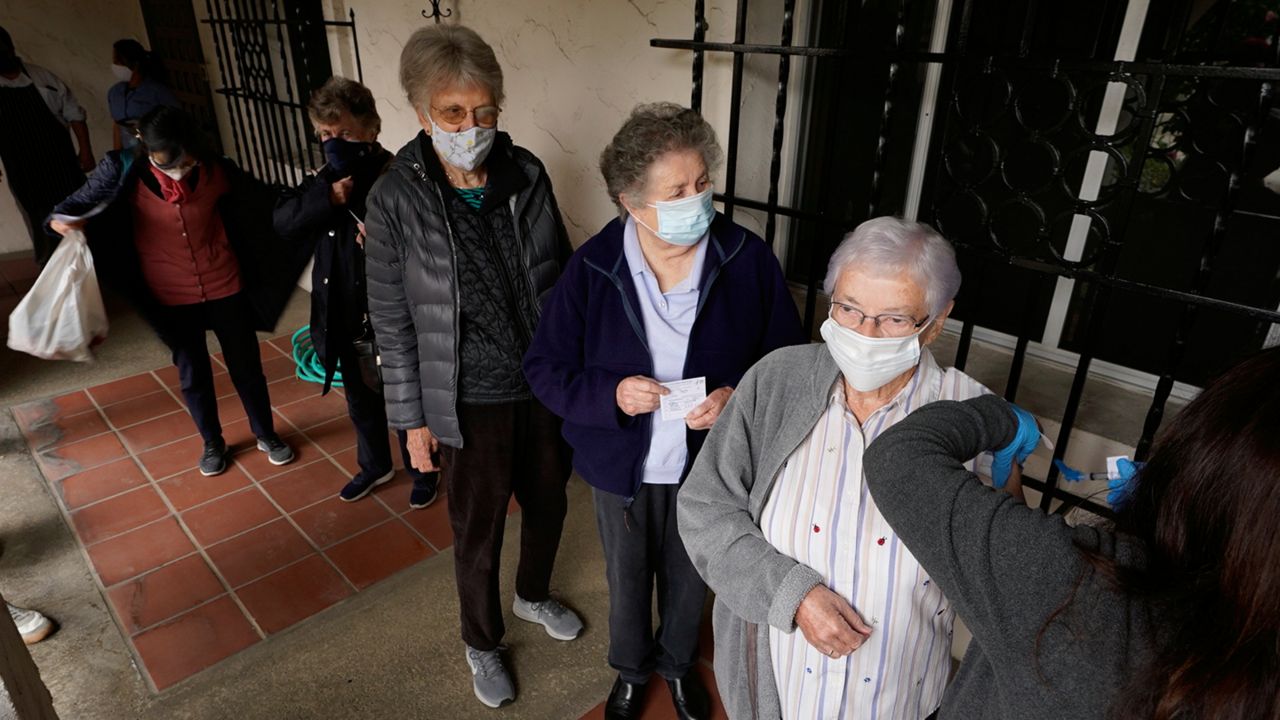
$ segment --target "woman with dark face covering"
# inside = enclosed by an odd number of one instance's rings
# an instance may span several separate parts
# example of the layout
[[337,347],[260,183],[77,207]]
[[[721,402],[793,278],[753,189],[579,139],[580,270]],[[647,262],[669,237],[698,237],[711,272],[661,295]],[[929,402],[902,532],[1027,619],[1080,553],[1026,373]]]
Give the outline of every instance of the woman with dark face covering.
[[[394,474],[386,410],[380,382],[362,377],[357,343],[372,342],[364,272],[363,223],[369,190],[393,158],[377,141],[381,123],[372,93],[361,83],[335,76],[311,94],[307,112],[325,153],[325,166],[282,197],[274,213],[276,231],[289,238],[313,238],[316,248],[312,276],[312,306],[310,332],[313,346],[325,370],[323,393],[327,393],[339,368],[350,417],[356,431],[359,471],[338,495],[347,503],[362,499],[377,486],[391,480]],[[402,430],[396,432],[407,472],[413,480],[409,507],[424,508],[435,500],[439,473],[415,470],[406,443],[407,433]]]
[[48,223],[51,231],[61,234],[84,228],[100,278],[130,299],[171,350],[188,410],[204,443],[198,470],[207,477],[225,471],[230,453],[222,434],[205,331],[212,330],[219,340],[230,377],[242,402],[259,451],[266,453],[273,466],[293,461],[294,451],[276,435],[255,330],[272,330],[306,261],[306,252],[293,252],[276,239],[270,227],[270,211],[277,194],[242,171],[230,160],[210,154],[193,119],[181,111],[162,106],[142,117],[138,129],[139,146],[134,151],[109,153],[82,188],[55,207],[53,213],[80,217],[102,204],[106,209],[86,221]]

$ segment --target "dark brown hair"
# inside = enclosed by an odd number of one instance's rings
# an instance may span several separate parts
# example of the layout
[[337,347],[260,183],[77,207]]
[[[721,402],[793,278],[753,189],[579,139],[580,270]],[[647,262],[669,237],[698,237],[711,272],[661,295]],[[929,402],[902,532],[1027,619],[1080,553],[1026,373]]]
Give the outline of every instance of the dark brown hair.
[[381,121],[372,92],[362,84],[341,76],[333,76],[320,87],[312,92],[308,105],[308,114],[313,124],[320,123],[329,124],[337,122],[343,112],[349,112],[354,119],[376,134],[380,133]]
[[1280,515],[1280,348],[1272,348],[1243,361],[1210,385],[1173,420],[1156,444],[1130,498],[1116,518],[1116,532],[1136,538],[1146,546],[1147,563],[1141,567],[1124,567],[1081,547],[1091,565],[1113,579],[1122,592],[1146,601],[1156,617],[1158,639],[1153,661],[1132,676],[1111,707],[1111,718],[1168,720],[1239,720],[1280,717],[1280,528],[1275,527]]
[[189,156],[205,162],[214,157],[205,135],[194,118],[182,110],[162,105],[155,108],[143,115],[138,124],[137,133],[141,143],[139,151],[164,153],[172,162],[184,156]]

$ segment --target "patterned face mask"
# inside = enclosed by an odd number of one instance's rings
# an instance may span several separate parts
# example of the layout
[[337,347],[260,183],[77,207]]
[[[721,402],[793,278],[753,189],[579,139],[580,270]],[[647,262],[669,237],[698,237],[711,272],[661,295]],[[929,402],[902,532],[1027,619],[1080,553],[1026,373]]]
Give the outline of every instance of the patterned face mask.
[[476,126],[462,132],[449,132],[442,130],[431,118],[432,142],[435,149],[447,163],[464,171],[471,172],[484,163],[496,137],[496,128],[487,128]]

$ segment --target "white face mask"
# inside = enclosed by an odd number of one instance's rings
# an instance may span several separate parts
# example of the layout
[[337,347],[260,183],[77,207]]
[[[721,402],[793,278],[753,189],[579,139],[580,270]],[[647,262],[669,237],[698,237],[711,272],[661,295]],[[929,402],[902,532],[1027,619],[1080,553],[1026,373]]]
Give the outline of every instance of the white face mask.
[[116,64],[112,64],[112,72],[117,81],[122,82],[127,82],[131,80],[133,72],[130,68]]
[[821,334],[829,350],[849,385],[861,392],[868,392],[879,388],[919,363],[921,351],[919,339],[925,328],[905,337],[893,337],[873,338],[844,327],[829,318],[821,325]]
[[162,173],[176,181],[182,180],[196,165],[189,165],[184,167],[172,168],[161,168],[154,160],[150,160],[151,164]]
[[485,128],[477,125],[465,131],[457,132],[448,132],[443,130],[431,119],[432,132],[431,137],[433,146],[448,164],[467,172],[472,172],[484,162],[493,145],[497,132],[496,128]]

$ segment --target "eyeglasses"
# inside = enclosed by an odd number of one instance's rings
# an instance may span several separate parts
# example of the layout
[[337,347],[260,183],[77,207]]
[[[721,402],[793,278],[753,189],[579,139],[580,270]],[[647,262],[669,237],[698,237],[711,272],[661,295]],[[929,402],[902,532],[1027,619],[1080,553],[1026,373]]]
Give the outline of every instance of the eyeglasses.
[[491,128],[496,126],[500,112],[500,108],[496,106],[482,106],[469,110],[457,105],[442,108],[431,106],[431,108],[441,120],[449,124],[458,125],[462,124],[469,115],[473,117],[476,125],[486,128]]
[[929,320],[929,315],[919,321],[908,315],[889,313],[871,316],[849,305],[832,300],[830,308],[829,316],[842,326],[849,329],[856,329],[862,326],[865,321],[871,320],[875,327],[891,337],[904,337],[923,327]]

